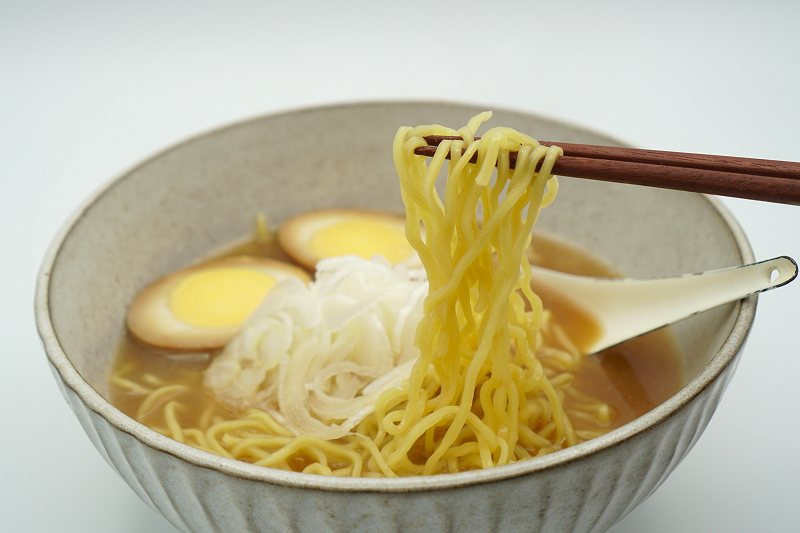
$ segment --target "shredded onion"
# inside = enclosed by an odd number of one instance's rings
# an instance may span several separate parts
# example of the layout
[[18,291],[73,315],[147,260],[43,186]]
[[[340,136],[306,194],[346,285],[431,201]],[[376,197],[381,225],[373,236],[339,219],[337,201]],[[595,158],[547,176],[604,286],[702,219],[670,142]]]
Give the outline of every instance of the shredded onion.
[[308,434],[327,439],[336,439],[348,434],[361,420],[372,412],[375,401],[383,392],[406,381],[419,351],[413,346],[416,328],[422,316],[422,306],[428,287],[424,271],[401,265],[393,266],[380,258],[369,260],[349,256],[323,260],[317,266],[316,281],[307,286],[293,278],[287,279],[273,289],[239,334],[211,364],[204,374],[204,383],[221,401],[236,409],[259,407],[277,416],[296,434]]

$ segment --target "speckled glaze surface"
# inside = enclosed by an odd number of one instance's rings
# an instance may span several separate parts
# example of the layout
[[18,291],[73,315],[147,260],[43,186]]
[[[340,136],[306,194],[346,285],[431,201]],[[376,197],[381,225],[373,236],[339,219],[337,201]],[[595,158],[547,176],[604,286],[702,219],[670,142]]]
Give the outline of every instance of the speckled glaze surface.
[[[376,102],[307,109],[254,119],[201,135],[162,152],[109,183],[74,214],[55,239],[43,263],[35,298],[37,325],[57,383],[97,450],[141,498],[183,531],[603,531],[651,494],[691,449],[709,421],[734,370],[756,308],[755,297],[692,317],[675,326],[679,342],[685,353],[688,384],[672,398],[640,418],[600,438],[542,458],[493,469],[450,475],[396,479],[339,479],[272,470],[226,459],[177,443],[129,419],[107,401],[107,378],[129,300],[143,284],[248,233],[256,213],[265,213],[273,225],[308,208],[351,207],[403,211],[389,150],[397,126],[434,122],[459,126],[482,107],[432,102]],[[594,251],[629,275],[648,277],[704,270],[752,261],[752,252],[738,225],[717,202],[700,195],[562,178],[559,200],[544,212],[538,226]],[[511,111],[496,111],[493,123],[511,126],[541,138],[617,145],[613,139],[569,125]]]

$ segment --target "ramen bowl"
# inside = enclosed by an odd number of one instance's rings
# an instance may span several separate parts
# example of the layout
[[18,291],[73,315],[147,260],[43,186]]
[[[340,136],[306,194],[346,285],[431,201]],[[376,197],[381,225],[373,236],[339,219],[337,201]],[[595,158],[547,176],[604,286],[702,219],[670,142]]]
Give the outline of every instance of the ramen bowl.
[[[397,126],[427,123],[462,125],[481,108],[466,105],[429,102],[377,102],[306,109],[257,118],[203,134],[159,153],[107,184],[75,213],[55,239],[43,262],[36,294],[36,321],[50,364],[62,392],[97,450],[142,500],[184,531],[458,531],[603,530],[614,524],[650,495],[683,459],[704,430],[732,374],[754,316],[755,296],[690,318],[673,326],[685,359],[686,385],[670,398],[637,419],[598,438],[543,457],[494,468],[451,474],[390,479],[344,479],[263,468],[211,454],[171,440],[128,417],[109,402],[108,379],[129,301],[143,285],[250,233],[255,215],[263,212],[273,225],[308,209],[343,207],[403,211],[391,157],[391,142]],[[629,276],[652,277],[707,270],[753,261],[752,252],[739,226],[718,202],[703,195],[562,178],[559,199],[543,212],[538,227],[594,252]],[[613,139],[581,128],[519,112],[496,110],[493,123],[510,126],[541,138],[600,144],[617,144]]]

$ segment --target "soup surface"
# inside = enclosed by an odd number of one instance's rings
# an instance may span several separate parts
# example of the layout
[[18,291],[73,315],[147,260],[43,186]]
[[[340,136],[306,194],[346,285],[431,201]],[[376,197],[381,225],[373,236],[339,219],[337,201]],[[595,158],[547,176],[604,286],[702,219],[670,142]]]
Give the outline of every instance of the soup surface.
[[[185,430],[181,428],[208,428],[210,423],[241,418],[245,413],[236,412],[220,402],[203,387],[203,373],[216,353],[167,351],[146,346],[127,335],[121,340],[110,382],[111,401],[129,416],[164,434],[193,445],[228,455],[211,444],[195,429]],[[646,412],[675,393],[684,384],[683,359],[668,327],[614,347],[594,356],[585,358],[576,372],[570,376],[575,393],[564,398],[565,409],[580,412],[581,403],[598,400],[610,406],[609,421],[600,425],[595,417],[576,417],[573,421],[576,430],[584,435],[584,440],[618,427]],[[535,236],[530,257],[532,263],[549,268],[575,274],[612,277],[617,274],[601,261],[585,252],[551,237],[539,234]],[[560,325],[574,344],[579,346],[600,332],[590,315],[573,306],[568,299],[545,287],[537,286],[534,278],[534,287],[556,323]],[[214,255],[209,261],[228,256],[249,255],[291,261],[272,240],[252,240]],[[300,453],[286,457],[286,465],[293,470],[304,471],[315,459]],[[236,457],[256,463],[265,459],[261,456]],[[180,429],[170,420],[180,420]],[[330,464],[330,469],[336,470],[336,464]]]

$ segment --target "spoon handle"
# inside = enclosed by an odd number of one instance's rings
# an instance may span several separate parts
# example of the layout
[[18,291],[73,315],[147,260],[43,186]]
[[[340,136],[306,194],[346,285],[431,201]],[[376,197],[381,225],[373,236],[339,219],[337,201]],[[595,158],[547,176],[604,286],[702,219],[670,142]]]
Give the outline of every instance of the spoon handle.
[[552,287],[594,316],[604,331],[586,352],[593,353],[692,315],[755,293],[772,289],[787,284],[798,276],[798,266],[790,257],[782,256],[776,258],[752,264],[670,278],[648,280],[591,278],[558,273],[544,272],[540,269],[535,269],[534,278]]

